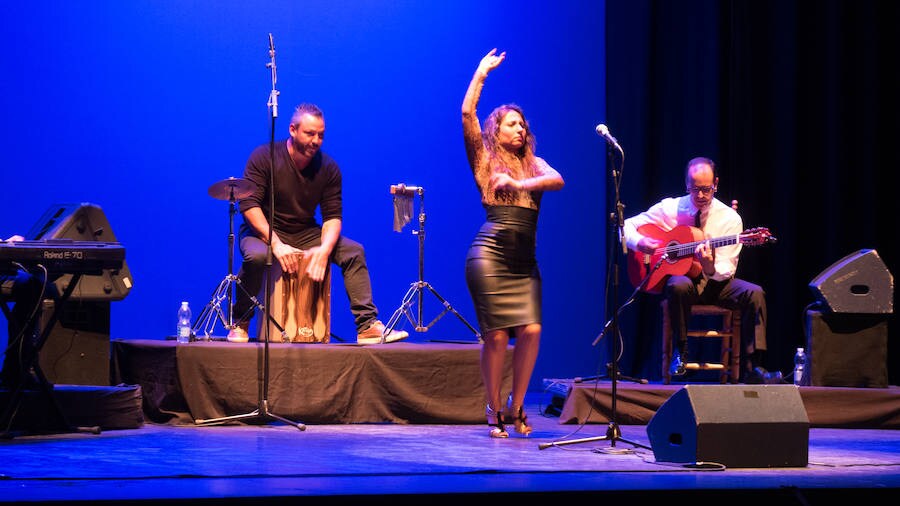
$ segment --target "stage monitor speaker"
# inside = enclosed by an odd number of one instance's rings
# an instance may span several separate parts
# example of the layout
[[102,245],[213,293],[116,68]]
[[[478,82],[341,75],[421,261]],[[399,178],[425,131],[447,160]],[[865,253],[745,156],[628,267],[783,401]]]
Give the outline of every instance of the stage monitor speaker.
[[[50,383],[55,384],[109,386],[110,379],[110,302],[96,301],[70,301],[63,303],[58,320],[51,330],[39,353],[38,359],[41,370]],[[55,302],[51,300],[44,300],[43,305],[41,329],[47,325],[55,307]]]
[[[57,204],[50,207],[29,232],[26,239],[31,240],[58,239],[70,239],[80,241],[117,242],[105,214],[99,206],[89,203],[78,204]],[[107,269],[96,275],[82,275],[69,300],[102,301],[123,300],[129,293],[133,283],[127,263],[123,262],[121,269]],[[72,276],[68,274],[55,279],[55,284],[60,294],[66,288]]]
[[864,313],[881,314],[892,313],[893,299],[893,277],[874,249],[862,249],[844,257],[830,266],[810,282],[809,286],[818,301],[826,305],[829,310],[836,313]]
[[683,463],[715,463],[734,468],[803,467],[808,466],[809,420],[797,387],[793,385],[686,385],[667,399],[658,409],[647,425],[647,432],[656,461]]
[[810,359],[809,375],[812,386],[888,388],[888,371],[888,315],[872,314],[834,314],[811,310],[806,312],[807,352]]

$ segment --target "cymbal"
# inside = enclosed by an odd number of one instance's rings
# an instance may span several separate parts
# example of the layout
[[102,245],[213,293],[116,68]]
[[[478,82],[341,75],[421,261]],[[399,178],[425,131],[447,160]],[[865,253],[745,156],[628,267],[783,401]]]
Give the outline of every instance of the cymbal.
[[256,186],[253,182],[246,179],[230,177],[229,178],[215,183],[208,188],[208,194],[213,198],[221,200],[242,199],[252,194]]

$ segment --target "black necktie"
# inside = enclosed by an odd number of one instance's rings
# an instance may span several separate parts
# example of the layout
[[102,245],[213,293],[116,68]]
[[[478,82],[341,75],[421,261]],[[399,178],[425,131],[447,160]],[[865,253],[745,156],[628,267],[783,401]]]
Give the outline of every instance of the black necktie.
[[695,215],[695,227],[700,228],[702,229],[701,218],[701,211],[698,211]]

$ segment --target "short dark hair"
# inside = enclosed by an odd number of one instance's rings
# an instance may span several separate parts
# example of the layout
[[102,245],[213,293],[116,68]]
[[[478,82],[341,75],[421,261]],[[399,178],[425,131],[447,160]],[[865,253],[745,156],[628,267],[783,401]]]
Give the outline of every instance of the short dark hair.
[[309,114],[315,117],[322,118],[324,119],[324,115],[320,108],[314,104],[310,103],[302,103],[297,106],[292,116],[291,121],[291,125],[299,123],[300,117],[304,114]]

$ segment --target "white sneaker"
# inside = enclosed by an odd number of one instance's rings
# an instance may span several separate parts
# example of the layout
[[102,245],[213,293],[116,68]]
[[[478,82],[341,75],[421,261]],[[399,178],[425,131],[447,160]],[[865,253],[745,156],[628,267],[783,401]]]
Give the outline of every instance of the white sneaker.
[[226,338],[228,342],[241,343],[245,343],[249,341],[248,328],[247,330],[248,324],[237,324],[231,329],[229,331]]
[[374,344],[386,343],[390,343],[400,341],[408,337],[408,332],[393,330],[384,336],[385,327],[380,320],[376,320],[369,328],[358,334],[356,343],[365,345]]

